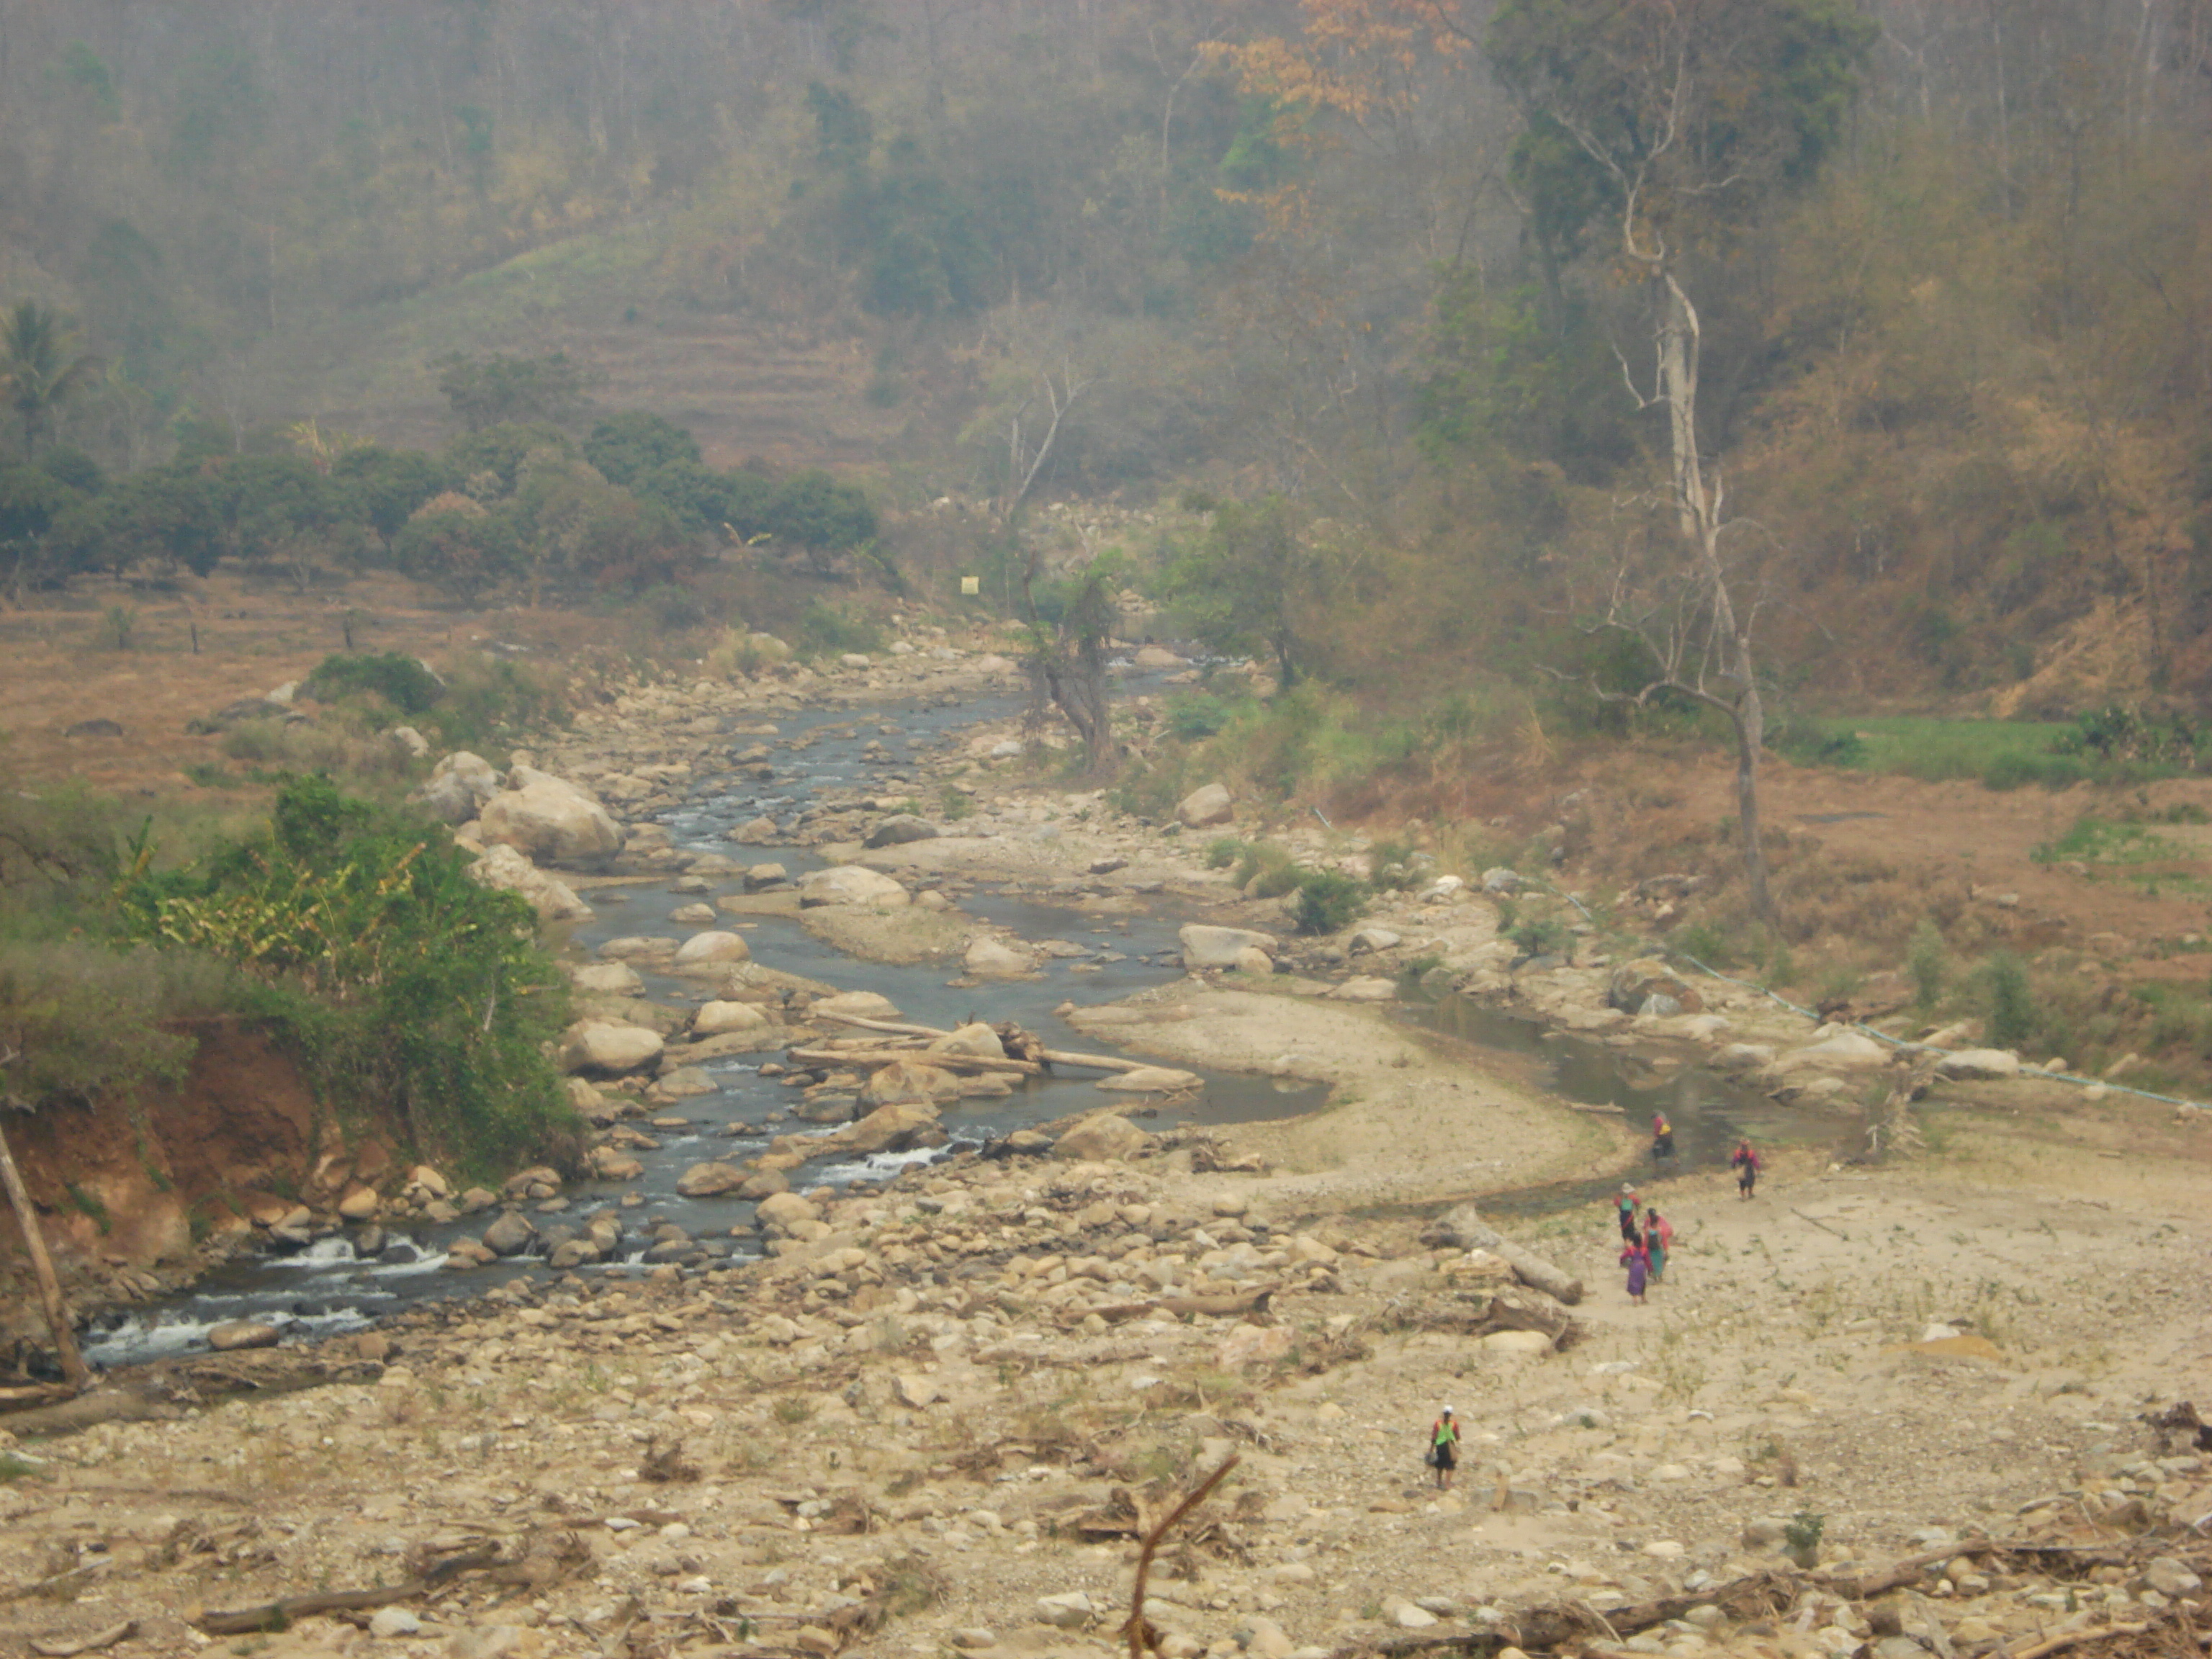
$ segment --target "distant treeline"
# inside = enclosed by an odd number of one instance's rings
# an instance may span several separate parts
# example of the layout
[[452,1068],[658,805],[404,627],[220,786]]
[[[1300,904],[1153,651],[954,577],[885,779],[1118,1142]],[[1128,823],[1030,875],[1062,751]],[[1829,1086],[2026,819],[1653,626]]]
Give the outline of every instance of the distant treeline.
[[526,581],[539,588],[638,588],[682,580],[725,544],[766,539],[822,554],[857,548],[874,538],[878,521],[865,493],[815,470],[776,475],[756,467],[709,468],[688,431],[652,413],[620,413],[599,421],[581,443],[550,422],[501,422],[462,435],[436,453],[397,448],[296,426],[286,436],[294,453],[234,453],[191,433],[176,459],[112,477],[82,451],[64,447],[0,469],[0,573],[19,592],[89,573],[207,574],[226,557],[293,575],[305,587],[318,568],[391,566],[470,599],[506,581]]

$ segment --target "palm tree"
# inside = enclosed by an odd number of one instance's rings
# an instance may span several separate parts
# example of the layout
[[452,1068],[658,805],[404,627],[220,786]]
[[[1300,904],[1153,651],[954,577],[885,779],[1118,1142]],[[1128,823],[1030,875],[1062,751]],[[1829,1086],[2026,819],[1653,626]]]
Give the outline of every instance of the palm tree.
[[76,337],[55,312],[26,298],[0,318],[0,390],[22,419],[26,460],[30,457],[41,428],[50,425],[54,410],[88,380],[99,367],[98,360],[88,354],[72,354]]

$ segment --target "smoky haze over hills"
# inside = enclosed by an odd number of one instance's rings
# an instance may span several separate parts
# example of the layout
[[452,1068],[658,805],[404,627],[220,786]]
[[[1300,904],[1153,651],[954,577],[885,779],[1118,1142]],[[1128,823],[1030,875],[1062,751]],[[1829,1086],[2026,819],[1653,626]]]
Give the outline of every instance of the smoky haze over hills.
[[[1655,84],[1628,7],[1313,0],[1305,4],[916,3],[206,3],[0,6],[0,289],[75,320],[98,379],[55,410],[56,437],[120,470],[164,461],[186,434],[253,451],[298,417],[429,448],[455,430],[433,363],[447,354],[568,352],[599,409],[652,409],[692,429],[708,463],[823,464],[922,495],[1006,489],[1009,432],[1052,376],[1085,388],[1039,489],[1143,501],[1194,483],[1239,500],[1273,495],[1365,550],[1310,599],[1315,660],[1355,682],[1407,636],[1462,660],[1558,607],[1562,574],[1614,556],[1624,501],[1662,483],[1669,438],[1652,355],[1657,290],[1622,249],[1620,160],[1656,143],[1625,100]],[[2197,438],[2212,389],[2212,258],[2205,246],[2212,10],[2203,0],[2040,0],[1988,9],[1914,0],[1703,0],[1678,12],[1698,112],[1642,201],[1703,322],[1696,440],[1821,626],[1778,621],[1796,657],[1879,693],[2014,695],[2060,656],[2137,692],[2196,684],[2212,468]]]

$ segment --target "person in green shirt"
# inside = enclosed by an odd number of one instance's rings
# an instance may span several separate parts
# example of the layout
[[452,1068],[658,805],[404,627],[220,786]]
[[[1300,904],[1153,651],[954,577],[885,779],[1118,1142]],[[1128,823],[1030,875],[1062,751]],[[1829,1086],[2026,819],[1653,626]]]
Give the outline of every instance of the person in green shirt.
[[1431,1451],[1429,1460],[1435,1470],[1437,1488],[1447,1490],[1451,1487],[1456,1463],[1460,1431],[1452,1407],[1446,1406],[1432,1426]]

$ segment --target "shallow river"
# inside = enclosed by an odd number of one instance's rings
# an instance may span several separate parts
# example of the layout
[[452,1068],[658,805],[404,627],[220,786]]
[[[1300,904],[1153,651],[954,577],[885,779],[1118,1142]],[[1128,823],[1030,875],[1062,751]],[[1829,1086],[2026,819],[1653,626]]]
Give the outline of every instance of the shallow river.
[[[1084,951],[1049,959],[1037,979],[961,989],[947,985],[948,964],[896,967],[852,958],[806,933],[792,918],[739,918],[757,962],[771,968],[887,997],[913,1022],[949,1026],[971,1012],[1066,1039],[1054,1006],[1106,1002],[1182,976],[1175,915],[1099,918],[1014,884],[984,883],[961,902],[963,908],[1036,941],[1060,940]],[[359,1259],[355,1232],[323,1238],[296,1255],[252,1257],[216,1271],[187,1294],[112,1316],[87,1339],[87,1358],[109,1367],[200,1348],[213,1325],[241,1317],[265,1320],[301,1336],[359,1328],[416,1298],[478,1293],[494,1281],[548,1272],[542,1262],[519,1257],[479,1273],[447,1271],[443,1251],[452,1238],[480,1232],[489,1216],[389,1236],[377,1259]],[[825,793],[854,788],[896,798],[915,780],[915,757],[933,745],[956,744],[972,723],[1013,712],[1009,701],[785,713],[775,738],[732,733],[732,753],[766,741],[774,751],[772,781],[720,781],[662,817],[678,848],[781,864],[794,877],[821,860],[794,845],[735,848],[725,832],[765,812],[787,827]],[[1668,1170],[1719,1164],[1740,1130],[1768,1142],[1833,1133],[1833,1119],[1815,1124],[1690,1066],[1663,1072],[1601,1044],[1547,1040],[1533,1027],[1453,996],[1404,1011],[1464,1054],[1468,1062],[1589,1104],[1620,1106],[1639,1124],[1658,1105],[1673,1117],[1681,1152]],[[635,1273],[652,1223],[674,1221],[711,1252],[734,1261],[753,1255],[750,1205],[728,1198],[688,1200],[673,1192],[677,1176],[695,1162],[750,1158],[776,1134],[831,1131],[788,1116],[798,1092],[758,1073],[764,1054],[708,1062],[719,1091],[655,1109],[653,1117],[684,1121],[665,1129],[635,1120],[660,1146],[635,1154],[646,1168],[639,1182],[572,1183],[565,1212],[536,1219],[574,1224],[635,1191],[645,1201],[623,1209],[629,1261],[580,1272]],[[939,1149],[810,1165],[798,1185],[866,1182],[1103,1102],[1090,1076],[1032,1080],[1005,1099],[957,1103],[945,1113],[952,1144]],[[707,892],[678,892],[674,879],[577,886],[599,915],[573,932],[584,952],[619,934],[687,936],[697,927],[669,920],[674,908],[742,887],[738,879],[709,877]],[[1311,1111],[1322,1103],[1318,1086],[1209,1073],[1200,1097],[1166,1109],[1147,1127],[1246,1121]],[[1491,1208],[1541,1207],[1588,1200],[1609,1176],[1532,1191]],[[701,1000],[701,982],[655,975],[640,963],[651,999],[665,1003]]]

